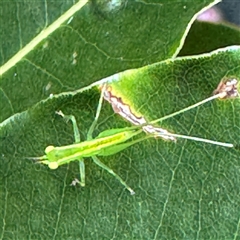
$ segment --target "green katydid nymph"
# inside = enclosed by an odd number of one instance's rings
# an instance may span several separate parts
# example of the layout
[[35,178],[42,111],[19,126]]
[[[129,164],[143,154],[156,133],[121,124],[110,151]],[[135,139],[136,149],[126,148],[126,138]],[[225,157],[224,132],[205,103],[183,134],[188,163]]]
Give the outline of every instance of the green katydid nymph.
[[[109,129],[102,132],[95,138],[91,137],[96,125],[100,113],[103,100],[107,96],[104,96],[106,88],[105,85],[101,88],[101,94],[98,105],[95,118],[88,132],[86,141],[80,141],[80,136],[75,117],[72,115],[64,115],[61,111],[55,112],[68,121],[69,119],[72,123],[74,133],[75,143],[69,145],[57,147],[51,146],[46,147],[44,156],[33,158],[31,158],[39,161],[40,163],[45,164],[51,169],[55,169],[62,165],[66,164],[72,161],[79,161],[80,180],[76,179],[72,182],[72,186],[78,183],[82,186],[85,186],[85,171],[84,158],[92,158],[93,162],[110,173],[132,194],[134,194],[133,188],[132,190],[121,177],[110,168],[99,160],[97,156],[108,156],[117,153],[134,144],[151,137],[167,139],[168,140],[175,140],[177,138],[183,138],[196,141],[199,141],[226,147],[234,147],[234,145],[230,143],[223,143],[201,138],[175,134],[170,133],[166,130],[152,126],[156,123],[196,107],[202,104],[217,98],[233,97],[231,91],[234,91],[228,85],[222,90],[217,92],[215,95],[193,105],[174,113],[156,120],[136,126],[132,127],[116,129]],[[143,127],[151,126],[151,130],[157,129],[155,131],[151,131],[151,133]],[[142,135],[144,131],[146,134]],[[157,130],[161,129],[161,131]]]

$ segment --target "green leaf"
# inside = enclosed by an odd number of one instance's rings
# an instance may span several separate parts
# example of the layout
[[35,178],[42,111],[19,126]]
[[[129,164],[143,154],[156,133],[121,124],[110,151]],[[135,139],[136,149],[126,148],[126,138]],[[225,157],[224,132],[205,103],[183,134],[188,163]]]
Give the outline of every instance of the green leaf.
[[[87,91],[70,92],[50,97],[34,106],[30,109],[9,119],[1,125],[2,149],[1,173],[3,186],[3,200],[4,238],[12,238],[15,234],[10,233],[11,226],[21,222],[17,229],[18,237],[23,238],[29,233],[33,239],[42,237],[51,238],[100,238],[131,239],[135,238],[152,239],[194,238],[205,239],[230,239],[239,235],[239,196],[239,150],[220,147],[203,143],[192,142],[180,139],[176,143],[155,139],[147,140],[131,147],[118,154],[100,159],[120,175],[137,193],[132,197],[115,178],[86,159],[86,188],[68,186],[78,174],[78,163],[75,162],[53,171],[44,166],[32,163],[24,157],[43,155],[44,148],[49,145],[61,145],[73,143],[72,124],[67,124],[53,112],[60,109],[67,114],[73,114],[77,117],[83,141],[90,125],[89,119],[93,120],[98,100],[99,93],[93,88]],[[113,83],[112,87],[121,86],[121,94],[128,93],[127,98],[135,106],[141,106],[138,111],[153,119],[181,109],[210,96],[223,76],[240,78],[239,56],[240,48],[232,47],[209,54],[192,58],[179,58],[175,60],[162,62],[146,67],[121,73],[119,81]],[[240,117],[238,113],[240,109],[240,100],[236,99],[216,100],[163,122],[161,126],[176,133],[187,134],[222,141],[239,144]],[[95,133],[95,137],[101,131],[115,127],[122,127],[128,124],[113,112],[110,105],[105,102]],[[135,99],[141,92],[141,85],[145,88],[146,93]],[[37,230],[44,227],[50,229],[39,234]]]
[[[44,40],[12,68],[1,73],[1,106],[0,143],[1,199],[0,197],[2,239],[51,239],[202,239],[237,239],[240,235],[239,214],[240,158],[238,149],[228,149],[207,144],[187,141],[179,139],[176,143],[164,141],[160,139],[150,139],[135,145],[115,155],[100,159],[122,177],[136,192],[136,196],[131,196],[116,179],[93,163],[90,158],[86,160],[86,188],[69,186],[73,179],[79,177],[78,162],[62,166],[55,170],[50,170],[46,166],[38,164],[27,158],[42,156],[46,147],[50,145],[60,146],[73,143],[74,139],[71,124],[63,121],[54,111],[61,110],[67,114],[75,114],[79,126],[82,142],[86,139],[87,132],[95,115],[99,97],[98,80],[110,75],[119,73],[120,79],[112,85],[115,89],[119,85],[125,86],[117,90],[139,114],[143,114],[150,120],[164,116],[210,96],[222,78],[230,76],[240,80],[240,47],[231,47],[209,54],[191,57],[170,59],[178,54],[195,14],[214,1],[180,1],[172,3],[168,1],[105,1],[95,0],[90,2],[75,14],[70,23],[65,23]],[[1,60],[2,66],[46,27],[53,23],[71,7],[71,2],[52,2],[1,2],[4,24],[1,47]],[[187,134],[231,143],[239,144],[240,119],[239,114],[240,107],[239,98],[214,101],[165,121],[158,125],[174,133]],[[105,100],[94,136],[108,129],[132,126],[112,111],[112,107]],[[131,68],[129,72],[118,73]],[[148,65],[138,69],[132,69]]]

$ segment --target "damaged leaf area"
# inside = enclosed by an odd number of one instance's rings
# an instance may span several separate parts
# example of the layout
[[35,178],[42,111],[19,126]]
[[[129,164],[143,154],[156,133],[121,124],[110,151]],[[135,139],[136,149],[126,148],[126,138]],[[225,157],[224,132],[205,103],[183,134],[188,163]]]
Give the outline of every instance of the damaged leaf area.
[[[152,126],[153,125],[148,125],[146,120],[143,115],[141,117],[139,113],[138,115],[140,116],[135,115],[131,109],[131,105],[125,103],[121,96],[121,92],[115,94],[120,94],[118,95],[114,95],[112,86],[109,86],[107,82],[106,85],[107,86],[105,90],[102,90],[102,88],[100,88],[103,93],[104,99],[110,103],[115,113],[119,114],[122,117],[131,123],[135,125],[145,125],[141,127],[146,133],[153,134],[157,137],[157,136],[162,138],[165,140],[170,140],[174,141],[177,140],[173,137],[168,135],[168,131],[164,129]],[[126,97],[125,100],[127,101]]]
[[238,89],[239,81],[237,79],[233,78],[222,79],[218,86],[214,91],[213,94],[221,94],[220,97],[222,99],[235,98],[239,97],[239,93]]

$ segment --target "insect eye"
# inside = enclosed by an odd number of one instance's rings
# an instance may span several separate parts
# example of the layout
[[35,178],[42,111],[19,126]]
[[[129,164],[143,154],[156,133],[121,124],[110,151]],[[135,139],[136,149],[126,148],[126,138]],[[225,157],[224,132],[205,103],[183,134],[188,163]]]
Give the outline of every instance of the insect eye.
[[48,165],[49,168],[52,169],[57,169],[58,167],[58,163],[56,162],[50,162]]
[[54,146],[48,146],[47,148],[46,146],[45,153],[47,154],[53,150],[54,148]]

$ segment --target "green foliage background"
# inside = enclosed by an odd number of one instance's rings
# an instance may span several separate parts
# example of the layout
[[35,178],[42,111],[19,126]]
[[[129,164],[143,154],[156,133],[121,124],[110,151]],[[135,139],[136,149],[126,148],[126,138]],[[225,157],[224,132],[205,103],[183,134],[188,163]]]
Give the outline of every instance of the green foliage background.
[[[115,86],[123,84],[119,91],[128,96],[135,108],[152,120],[181,109],[210,96],[223,77],[234,77],[240,80],[240,47],[234,46],[219,50],[217,48],[240,44],[240,36],[239,29],[226,25],[203,23],[194,23],[185,42],[185,38],[191,26],[196,13],[214,1],[185,1],[101,1],[95,0],[88,3],[74,15],[72,21],[64,24],[49,36],[13,67],[6,72],[1,72],[0,110],[1,188],[0,202],[1,212],[0,232],[1,239],[215,239],[240,239],[240,204],[239,200],[240,184],[240,158],[238,149],[228,149],[200,143],[179,140],[175,143],[154,139],[148,140],[131,147],[116,155],[101,159],[124,179],[137,193],[131,197],[118,181],[94,164],[90,159],[86,159],[86,188],[68,186],[78,174],[78,163],[72,163],[53,171],[44,166],[35,164],[26,157],[43,155],[45,147],[49,145],[59,146],[73,142],[72,127],[55,114],[56,110],[74,114],[78,121],[82,139],[86,138],[87,131],[94,117],[100,93],[96,87],[83,88],[90,84],[97,85],[97,80],[128,69],[138,68],[130,74],[123,73]],[[1,47],[0,62],[2,66],[40,32],[73,5],[71,1],[29,1],[21,2],[1,2]],[[173,132],[203,137],[236,144],[240,144],[240,99],[221,101],[217,100],[164,122],[160,125]],[[109,128],[131,126],[127,122],[113,112],[111,106],[105,102],[95,134]],[[196,56],[191,55],[214,51],[213,53]],[[175,58],[180,51],[181,58]]]

